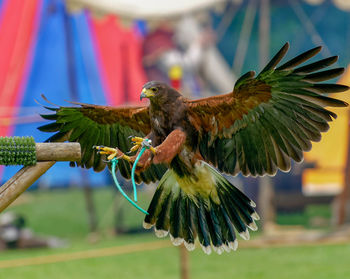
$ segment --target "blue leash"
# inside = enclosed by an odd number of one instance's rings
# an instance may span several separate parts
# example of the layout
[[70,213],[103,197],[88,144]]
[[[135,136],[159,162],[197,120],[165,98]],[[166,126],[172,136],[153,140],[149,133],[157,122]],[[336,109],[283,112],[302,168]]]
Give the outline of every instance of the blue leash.
[[137,157],[133,165],[131,175],[132,182],[134,194],[134,198],[135,202],[130,199],[123,190],[117,180],[115,172],[116,172],[116,166],[118,162],[118,158],[114,158],[111,160],[112,166],[112,175],[114,182],[116,186],[119,191],[124,197],[126,199],[136,208],[148,216],[148,212],[143,209],[136,204],[137,200],[137,189],[135,181],[135,172],[137,164],[140,158],[146,149],[151,148],[146,144],[142,144],[142,148]]

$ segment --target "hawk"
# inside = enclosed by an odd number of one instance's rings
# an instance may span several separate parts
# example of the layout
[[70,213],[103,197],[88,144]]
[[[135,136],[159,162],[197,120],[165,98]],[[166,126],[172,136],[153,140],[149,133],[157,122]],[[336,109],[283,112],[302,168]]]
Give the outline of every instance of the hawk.
[[[224,251],[237,250],[237,233],[244,239],[249,239],[248,229],[257,230],[255,222],[259,217],[255,209],[255,203],[226,179],[221,173],[236,175],[240,173],[246,176],[275,175],[278,169],[289,172],[292,159],[297,162],[303,161],[303,152],[311,149],[312,142],[321,140],[321,132],[328,131],[329,124],[337,115],[325,107],[346,107],[347,103],[323,94],[348,91],[348,86],[330,83],[319,83],[336,77],[345,72],[343,68],[323,70],[337,61],[338,57],[334,56],[301,66],[320,51],[322,47],[317,47],[303,53],[280,66],[277,66],[287,52],[289,46],[287,42],[257,76],[252,70],[239,78],[231,93],[195,100],[186,99],[181,93],[162,82],[152,81],[144,85],[140,98],[148,98],[150,102],[148,106],[122,107],[111,107],[76,103],[76,107],[64,107],[48,108],[55,113],[41,116],[46,119],[55,121],[38,128],[43,132],[57,132],[47,140],[54,141],[64,136],[70,141],[81,143],[82,157],[77,165],[86,168],[92,168],[96,171],[102,171],[106,166],[106,155],[110,158],[117,156],[121,159],[118,165],[121,175],[127,179],[130,178],[132,165],[138,153],[133,156],[124,155],[130,149],[135,150],[128,137],[133,136],[151,139],[154,148],[143,153],[137,166],[136,182],[159,182],[142,225],[147,229],[154,227],[156,236],[163,237],[169,234],[172,241],[176,246],[184,243],[188,250],[194,250],[196,238],[206,254],[213,250],[220,254]],[[92,146],[107,146],[98,148],[99,152],[94,151]]]

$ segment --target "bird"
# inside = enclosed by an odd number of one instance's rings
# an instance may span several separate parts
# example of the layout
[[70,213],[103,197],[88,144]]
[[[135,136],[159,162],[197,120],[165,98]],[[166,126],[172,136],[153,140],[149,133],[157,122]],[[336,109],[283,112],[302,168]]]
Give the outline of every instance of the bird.
[[[42,131],[55,133],[46,141],[53,142],[61,138],[80,143],[82,151],[81,161],[72,164],[85,168],[92,168],[96,171],[101,171],[108,165],[106,158],[120,157],[119,170],[123,178],[130,179],[132,163],[140,150],[140,140],[149,139],[152,143],[152,150],[145,150],[138,163],[135,179],[139,184],[159,181],[143,222],[144,229],[153,228],[157,237],[169,236],[174,245],[184,244],[188,250],[195,250],[196,240],[207,255],[214,251],[219,254],[237,249],[239,236],[245,240],[249,239],[249,230],[257,230],[256,221],[260,218],[256,210],[256,204],[222,174],[252,176],[275,175],[278,170],[286,172],[291,169],[291,160],[302,162],[303,152],[311,149],[313,143],[321,140],[321,133],[329,129],[329,123],[338,116],[326,107],[347,107],[347,103],[338,99],[325,96],[329,93],[346,92],[349,88],[344,85],[323,82],[339,76],[344,72],[344,68],[326,69],[337,61],[337,55],[312,62],[308,61],[322,50],[320,46],[311,49],[280,65],[289,48],[287,42],[257,76],[254,71],[249,71],[238,79],[230,93],[193,100],[186,98],[179,92],[165,83],[157,81],[147,82],[142,88],[140,99],[149,98],[147,105],[116,107],[76,103],[72,106],[45,107],[54,113],[40,115],[45,119],[53,121],[38,128]],[[127,155],[130,148],[135,155]]]

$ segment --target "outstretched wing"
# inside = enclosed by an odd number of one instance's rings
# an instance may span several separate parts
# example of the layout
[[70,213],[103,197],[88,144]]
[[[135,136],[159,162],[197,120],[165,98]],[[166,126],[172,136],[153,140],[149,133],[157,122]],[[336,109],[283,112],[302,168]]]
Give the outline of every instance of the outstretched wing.
[[[148,107],[113,107],[84,104],[79,104],[79,107],[70,107],[46,108],[56,113],[41,116],[45,119],[50,120],[54,120],[55,122],[39,127],[39,131],[52,132],[57,132],[46,141],[52,142],[66,135],[69,141],[81,143],[82,157],[81,162],[77,165],[87,168],[92,168],[96,171],[102,171],[106,165],[105,161],[106,159],[104,155],[97,154],[93,147],[95,145],[118,147],[121,151],[126,152],[132,147],[129,136],[138,136],[143,137],[150,132],[150,123],[148,111]],[[138,182],[143,181],[147,183],[158,180],[162,177],[166,169],[164,165],[153,165],[147,170],[134,178]],[[131,175],[130,164],[121,159],[118,166],[123,177],[129,179]]]
[[348,91],[348,86],[327,83],[318,83],[338,76],[344,72],[343,68],[319,71],[336,62],[338,57],[330,57],[301,67],[295,68],[300,64],[308,60],[320,51],[321,47],[314,48],[275,68],[285,55],[289,47],[287,42],[256,78],[254,72],[249,72],[241,77],[236,83],[233,92],[229,94],[191,101],[187,101],[190,122],[200,134],[199,147],[200,151],[205,160],[216,166],[221,171],[231,174],[236,174],[240,171],[245,175],[254,175],[275,174],[278,168],[284,171],[290,170],[290,157],[298,162],[303,160],[303,151],[310,150],[312,141],[320,141],[322,132],[327,131],[329,127],[328,122],[336,118],[336,114],[326,109],[325,106],[336,107],[343,107],[348,105],[344,102],[321,94]]

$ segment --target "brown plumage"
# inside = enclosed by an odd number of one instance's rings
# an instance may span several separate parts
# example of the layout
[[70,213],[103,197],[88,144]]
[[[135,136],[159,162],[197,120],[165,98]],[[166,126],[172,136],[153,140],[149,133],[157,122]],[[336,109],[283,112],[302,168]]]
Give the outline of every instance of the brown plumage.
[[[113,108],[109,107],[81,104],[77,107],[67,107],[51,108],[56,114],[42,116],[55,122],[38,128],[43,131],[58,132],[48,140],[53,141],[64,134],[68,135],[70,141],[77,141],[81,143],[83,155],[80,165],[98,171],[104,168],[103,156],[92,151],[93,144],[116,147],[125,153],[132,147],[129,136],[146,136],[151,139],[157,154],[146,151],[141,158],[138,167],[137,181],[160,181],[145,218],[144,228],[155,226],[156,235],[161,237],[169,234],[175,246],[184,242],[189,251],[194,249],[194,243],[197,238],[204,251],[209,254],[212,248],[219,253],[237,248],[236,231],[245,239],[249,238],[248,228],[257,229],[254,220],[260,219],[254,210],[255,204],[234,186],[215,169],[234,175],[240,172],[244,175],[274,175],[278,169],[285,171],[290,170],[290,160],[303,161],[303,152],[311,149],[311,142],[321,140],[321,133],[329,128],[328,122],[334,119],[336,115],[324,107],[348,106],[345,102],[322,95],[326,93],[347,91],[348,87],[336,84],[318,83],[339,76],[345,70],[341,68],[319,71],[334,63],[338,57],[332,57],[299,67],[298,66],[317,54],[322,48],[317,47],[296,57],[277,68],[276,67],[287,52],[289,45],[285,44],[282,48],[256,78],[254,72],[248,72],[237,81],[232,93],[196,100],[187,99],[174,89],[163,83],[154,81],[148,83],[143,87],[141,98],[149,98],[150,106]],[[131,165],[123,159],[119,165],[121,175],[130,179]]]

